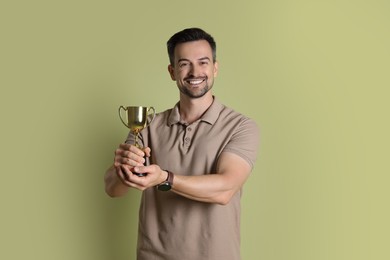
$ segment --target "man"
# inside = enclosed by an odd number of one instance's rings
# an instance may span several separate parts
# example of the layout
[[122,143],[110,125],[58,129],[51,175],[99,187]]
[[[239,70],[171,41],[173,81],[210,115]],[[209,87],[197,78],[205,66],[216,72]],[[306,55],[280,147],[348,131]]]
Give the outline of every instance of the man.
[[[124,196],[130,187],[143,191],[139,214],[139,226],[137,252],[137,260],[152,260],[156,259],[173,260],[240,260],[240,204],[241,190],[251,171],[256,158],[259,140],[258,129],[254,121],[222,105],[212,94],[213,83],[218,71],[218,64],[216,60],[216,45],[212,36],[197,28],[190,28],[177,33],[171,37],[167,44],[170,62],[168,69],[171,79],[175,81],[180,92],[180,99],[174,108],[158,114],[149,127],[141,131],[140,136],[144,149],[138,149],[133,145],[134,137],[130,132],[125,144],[121,144],[115,152],[114,165],[105,173],[106,193],[113,197]],[[143,178],[137,174],[147,174]]]

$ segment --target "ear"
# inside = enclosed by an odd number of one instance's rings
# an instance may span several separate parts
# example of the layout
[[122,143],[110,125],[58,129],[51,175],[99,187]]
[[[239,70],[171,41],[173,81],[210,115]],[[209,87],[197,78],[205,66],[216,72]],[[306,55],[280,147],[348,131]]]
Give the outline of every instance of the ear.
[[217,77],[219,64],[216,60],[214,63],[214,77]]
[[176,81],[174,73],[174,68],[170,63],[168,66],[168,71],[172,80],[175,81]]

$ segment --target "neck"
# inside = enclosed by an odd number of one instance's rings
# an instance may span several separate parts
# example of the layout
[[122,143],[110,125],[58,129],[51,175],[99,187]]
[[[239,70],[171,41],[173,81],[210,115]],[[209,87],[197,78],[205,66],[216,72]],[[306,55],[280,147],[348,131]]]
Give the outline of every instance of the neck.
[[180,115],[182,120],[189,124],[193,123],[194,122],[200,118],[211,105],[212,104],[214,99],[211,93],[207,93],[205,96],[196,99],[187,97],[188,96],[181,95],[180,98]]

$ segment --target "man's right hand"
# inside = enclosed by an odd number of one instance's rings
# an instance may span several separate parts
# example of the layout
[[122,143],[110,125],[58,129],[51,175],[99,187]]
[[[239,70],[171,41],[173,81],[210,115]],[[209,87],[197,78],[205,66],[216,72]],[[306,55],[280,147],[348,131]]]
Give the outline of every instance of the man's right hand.
[[118,148],[115,152],[114,165],[116,167],[125,167],[132,168],[136,166],[143,166],[145,162],[145,158],[143,157],[150,155],[150,150],[148,147],[145,152],[142,150],[133,145],[127,144],[123,143],[125,144],[120,144]]
[[148,146],[142,150],[133,145],[122,143],[115,151],[114,163],[111,168],[107,170],[105,177],[106,190],[107,194],[114,197],[121,196],[126,193],[128,188],[133,186],[130,182],[129,183],[131,171],[134,167],[139,166],[143,166],[145,162],[145,156],[150,157],[151,150]]

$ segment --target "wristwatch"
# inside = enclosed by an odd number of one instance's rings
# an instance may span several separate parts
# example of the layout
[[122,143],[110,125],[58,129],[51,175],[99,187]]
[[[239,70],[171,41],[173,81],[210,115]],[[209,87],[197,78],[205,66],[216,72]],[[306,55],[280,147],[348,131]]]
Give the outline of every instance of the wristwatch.
[[157,185],[157,189],[160,191],[167,191],[171,190],[173,183],[174,174],[171,172],[167,170],[163,170],[166,171],[168,174],[167,179],[163,182]]

